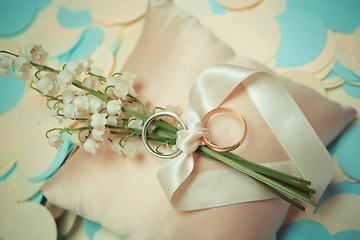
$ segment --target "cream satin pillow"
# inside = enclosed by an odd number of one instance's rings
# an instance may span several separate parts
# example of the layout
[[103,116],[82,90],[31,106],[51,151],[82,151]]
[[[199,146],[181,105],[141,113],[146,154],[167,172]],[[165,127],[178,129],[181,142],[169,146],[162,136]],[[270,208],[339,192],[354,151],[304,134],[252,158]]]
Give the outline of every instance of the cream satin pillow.
[[[281,199],[277,199],[237,204],[197,211],[181,212],[172,208],[161,188],[156,176],[158,170],[165,162],[153,156],[146,150],[141,141],[137,141],[140,146],[137,158],[132,161],[113,152],[108,145],[103,146],[95,158],[80,149],[52,176],[42,188],[43,193],[51,203],[74,212],[84,217],[97,222],[126,240],[131,239],[137,240],[148,239],[162,240],[191,239],[275,239],[276,233],[286,215],[289,205]],[[236,56],[233,50],[219,40],[210,32],[201,26],[195,18],[170,2],[162,0],[154,0],[149,3],[143,32],[137,44],[122,70],[136,73],[136,90],[140,95],[150,99],[154,106],[181,105],[183,112],[183,118],[187,120],[189,91],[194,81],[206,68],[219,63],[235,65],[269,71],[265,66],[253,60]],[[248,136],[244,144],[233,152],[247,159],[259,163],[289,161],[289,158],[275,137],[253,103],[241,84],[226,100],[223,105],[239,110],[248,122]],[[278,77],[296,101],[325,145],[331,142],[355,116],[355,109],[327,100],[311,89],[284,78]],[[227,167],[219,162],[200,156],[195,156],[195,168],[192,174]],[[218,132],[229,132],[228,125],[215,126]],[[219,136],[219,142],[226,141],[227,136],[223,134]]]

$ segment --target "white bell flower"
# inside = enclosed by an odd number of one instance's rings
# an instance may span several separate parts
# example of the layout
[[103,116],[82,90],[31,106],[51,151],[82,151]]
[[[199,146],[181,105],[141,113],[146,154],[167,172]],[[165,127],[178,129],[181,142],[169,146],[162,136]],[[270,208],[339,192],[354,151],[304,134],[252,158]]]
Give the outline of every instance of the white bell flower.
[[94,155],[96,153],[96,149],[98,149],[100,145],[99,143],[95,142],[92,138],[88,138],[83,145],[83,147],[85,151],[90,153]]
[[120,155],[121,155],[122,151],[123,153],[123,148],[119,145],[119,141],[121,140],[120,138],[116,138],[114,139],[113,139],[112,143],[111,141],[110,147],[112,150]]
[[84,68],[84,71],[89,71],[91,67],[91,64],[94,62],[89,58],[82,58],[77,61],[82,64]]
[[129,85],[130,86],[132,86],[135,78],[136,78],[136,74],[128,72],[123,72],[120,78],[120,81],[125,83]]
[[92,73],[96,75],[103,76],[101,75],[105,72],[104,71],[96,67],[92,67],[94,68],[91,68],[91,73]]
[[137,119],[133,117],[129,119],[130,123],[129,121],[128,126],[130,128],[140,129],[141,130],[142,128],[143,120]]
[[49,72],[47,73],[46,73],[45,77],[47,77],[53,81],[53,83],[57,82],[57,74],[53,72]]
[[138,149],[138,145],[136,143],[129,141],[124,144],[124,148],[123,151],[124,155],[131,159],[134,157]]
[[57,120],[60,124],[61,123],[63,122],[63,117],[58,115],[57,112],[58,108],[52,108],[50,111],[51,114],[53,118]]
[[39,52],[41,48],[41,45],[29,44],[25,47],[25,55],[30,61],[34,61],[37,60],[38,55],[39,57]]
[[[74,132],[70,137],[70,140],[74,145],[81,146],[83,145],[82,142],[81,143],[78,136],[78,132]],[[82,139],[80,140],[84,141],[87,139]]]
[[130,90],[132,87],[131,85],[125,82],[121,81],[119,81],[116,85],[113,91],[115,96],[124,100],[126,97],[128,93],[129,95]]
[[76,113],[78,110],[78,108],[74,105],[71,103],[67,104],[64,104],[63,113],[63,115],[67,118],[75,118],[76,114]]
[[107,125],[117,126],[121,126],[123,125],[123,121],[121,117],[117,116],[108,116],[107,121]]
[[75,114],[75,118],[89,118],[90,116],[89,112],[87,111],[80,111],[78,110]]
[[49,60],[48,55],[49,57],[49,53],[47,52],[42,52],[44,53],[40,53],[36,61],[36,63],[42,64],[42,65],[46,64]]
[[76,92],[73,90],[69,89],[65,89],[63,92],[63,104],[67,104],[72,102],[75,97]]
[[138,95],[133,87],[131,87],[129,91],[129,94],[133,96],[133,97],[137,97],[137,95]]
[[58,94],[58,93],[60,89],[60,84],[57,82],[56,81],[53,85],[53,87],[48,93],[48,95],[53,96],[59,95]]
[[[58,91],[60,90],[60,86],[56,78],[57,74],[53,73],[54,72],[50,72],[45,75],[46,76],[41,77],[39,81],[36,82],[36,85],[39,90],[45,95],[50,95],[52,96],[57,95]],[[15,70],[15,74],[16,76],[16,72]],[[24,74],[26,74],[25,72]],[[25,78],[24,80],[26,80]]]
[[176,115],[180,116],[182,115],[182,111],[180,106],[167,105],[164,110],[165,111],[171,112],[176,114]]
[[46,76],[45,76],[41,78],[40,79],[37,83],[36,81],[36,88],[40,91],[45,95],[49,95],[47,94],[53,89],[54,85],[54,83],[52,79]]
[[3,56],[0,61],[0,67],[5,68],[3,69],[8,69],[10,70],[13,65],[14,67],[14,60],[11,58],[7,56]]
[[84,70],[83,64],[76,61],[69,61],[66,65],[65,69],[72,73],[74,76],[75,77],[79,76],[82,72],[84,72],[85,68]]
[[73,84],[72,83],[75,79],[74,75],[69,71],[66,69],[64,70],[63,70],[58,74],[57,79],[61,85],[62,84],[66,89],[69,85]]
[[85,95],[81,96],[75,97],[72,103],[77,107],[78,107],[78,111],[87,111],[89,107],[89,100],[87,96]]
[[30,70],[31,68],[32,70],[32,66],[29,60],[30,59],[27,59],[24,55],[20,55],[20,57],[19,55],[15,61],[15,65],[17,69],[18,68],[20,72],[26,72]]
[[[114,88],[115,86],[118,81],[119,80],[113,77],[109,76],[110,77],[106,77],[106,80],[104,84],[103,85],[103,89],[102,89],[105,93],[105,89],[107,88],[106,92],[106,94],[112,98],[117,99],[117,98],[114,94]],[[108,86],[114,86],[114,87],[111,87]],[[108,89],[107,87],[108,87],[109,87]]]
[[93,139],[97,141],[105,143],[104,142],[104,140],[108,139],[110,135],[110,130],[108,128],[104,129],[102,129],[94,128],[92,131],[92,135]]
[[0,66],[0,75],[6,78],[10,72],[10,69],[7,69]]
[[50,136],[49,135],[48,142],[49,144],[57,149],[61,148],[62,144],[63,144],[63,140],[61,139],[59,135],[55,134],[54,134]]
[[81,146],[84,144],[82,142],[85,142],[87,135],[88,137],[89,132],[88,130],[84,130],[80,132],[80,137],[81,141],[79,139],[79,132],[73,132],[70,138],[71,142],[76,145]]
[[91,98],[93,97],[89,98],[89,107],[88,111],[91,113],[96,113],[100,110],[105,107],[106,104],[101,100],[97,98]]
[[[167,105],[164,110],[165,111],[174,113],[179,116],[183,115],[182,114],[182,111],[180,106]],[[176,120],[170,117],[162,117],[161,119],[168,123],[173,125],[177,123]]]
[[101,129],[105,129],[105,125],[107,122],[106,118],[106,114],[94,113],[91,117],[91,126],[94,128]]
[[98,80],[94,77],[87,77],[82,81],[82,85],[86,87],[94,90],[98,90],[98,86],[99,84]]
[[127,95],[128,93],[129,95],[129,88],[127,88],[116,86],[113,90],[114,95],[119,98],[125,100]]
[[113,116],[121,113],[122,102],[119,100],[112,100],[107,103],[107,108],[106,106],[108,114],[108,115]]

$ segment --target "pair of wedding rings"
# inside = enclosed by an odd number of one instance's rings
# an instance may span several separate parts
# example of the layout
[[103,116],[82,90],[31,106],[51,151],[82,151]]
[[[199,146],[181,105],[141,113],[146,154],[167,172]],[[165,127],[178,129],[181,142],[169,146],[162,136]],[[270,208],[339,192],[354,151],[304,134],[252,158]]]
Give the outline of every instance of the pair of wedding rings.
[[[211,142],[211,141],[204,137],[202,139],[205,145],[214,150],[220,152],[231,151],[237,148],[244,142],[247,135],[247,125],[245,120],[243,116],[237,111],[233,109],[227,108],[217,108],[210,111],[206,114],[202,120],[205,127],[207,123],[212,116],[219,113],[226,113],[231,114],[237,117],[241,121],[244,126],[244,131],[242,136],[240,140],[233,145],[226,147],[221,147]],[[184,121],[177,115],[171,112],[167,112],[163,111],[163,112],[156,113],[149,117],[147,121],[144,124],[142,134],[142,138],[145,145],[148,150],[154,155],[160,158],[167,159],[176,157],[181,154],[181,150],[177,150],[170,154],[160,154],[151,147],[147,139],[148,129],[151,123],[156,119],[163,117],[169,117],[175,119],[179,123],[181,130],[188,130],[188,128]]]

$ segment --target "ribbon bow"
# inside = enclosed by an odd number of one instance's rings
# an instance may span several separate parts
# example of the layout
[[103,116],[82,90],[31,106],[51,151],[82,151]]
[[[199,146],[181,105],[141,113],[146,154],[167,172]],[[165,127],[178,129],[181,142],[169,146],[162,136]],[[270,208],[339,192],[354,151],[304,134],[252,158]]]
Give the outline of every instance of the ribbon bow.
[[[234,169],[225,169],[190,175],[194,167],[193,153],[201,143],[201,136],[209,137],[209,131],[203,126],[201,121],[207,112],[219,107],[235,88],[242,82],[254,103],[292,161],[264,165],[289,174],[300,173],[302,177],[312,182],[312,187],[318,192],[315,196],[318,200],[335,173],[336,168],[328,152],[308,121],[299,108],[294,100],[284,87],[269,73],[246,68],[228,65],[215,65],[205,70],[197,79],[190,90],[189,99],[189,109],[188,124],[189,130],[178,132],[177,147],[183,151],[179,156],[166,163],[158,170],[157,177],[168,199],[174,208],[184,211],[191,211],[244,202],[264,200],[277,197],[263,188],[252,179],[238,171]],[[290,119],[292,124],[284,124],[276,117],[285,112]],[[250,77],[256,74],[258,77]],[[310,149],[304,152],[303,149]]]

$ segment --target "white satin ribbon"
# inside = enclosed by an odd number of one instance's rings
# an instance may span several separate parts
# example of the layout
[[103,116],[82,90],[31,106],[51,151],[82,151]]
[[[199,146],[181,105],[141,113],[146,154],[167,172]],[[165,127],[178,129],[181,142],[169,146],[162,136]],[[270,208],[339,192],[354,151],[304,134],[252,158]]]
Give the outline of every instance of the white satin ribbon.
[[[189,95],[189,119],[188,123],[189,131],[178,133],[178,147],[184,151],[179,156],[166,163],[158,170],[157,177],[168,199],[174,208],[184,211],[198,210],[238,203],[263,200],[277,197],[262,187],[252,179],[239,171],[232,169],[228,169],[190,175],[194,167],[194,160],[192,154],[201,142],[199,138],[204,134],[208,134],[207,130],[203,128],[201,121],[205,114],[214,108],[218,108],[221,104],[239,84],[243,83],[249,95],[274,134],[292,161],[265,165],[288,174],[297,175],[299,171],[302,177],[312,182],[312,186],[317,192],[315,196],[318,200],[335,173],[336,168],[329,154],[308,121],[286,89],[277,81],[275,77],[268,73],[242,67],[227,65],[215,65],[205,70],[197,79],[193,85]],[[256,77],[250,78],[249,77],[256,74]]]

